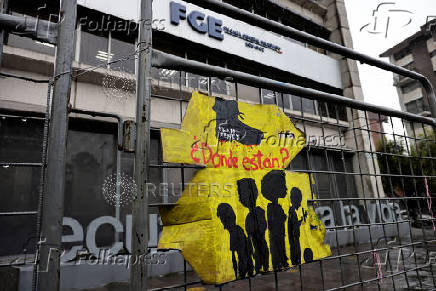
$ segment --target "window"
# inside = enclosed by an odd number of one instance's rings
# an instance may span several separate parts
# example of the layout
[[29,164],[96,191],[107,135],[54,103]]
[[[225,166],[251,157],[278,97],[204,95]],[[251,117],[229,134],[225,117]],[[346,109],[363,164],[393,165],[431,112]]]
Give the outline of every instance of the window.
[[[116,144],[117,140],[117,124],[105,122],[74,118],[70,118],[68,135],[64,216],[77,220],[83,228],[87,227],[91,221],[103,216],[116,216],[115,207],[108,204],[105,200],[102,193],[102,186],[107,176],[116,174],[117,156]],[[0,117],[0,160],[4,162],[41,162],[41,157],[43,126],[42,119]],[[40,177],[40,167],[12,167],[8,168],[0,167],[0,182],[2,186],[0,212],[27,211],[37,211]],[[22,254],[25,247],[28,253],[34,253],[36,226],[36,216],[14,216],[0,217],[0,222],[3,226],[0,230],[0,256]],[[115,234],[113,228],[107,224],[100,227],[96,235],[96,243],[98,247],[105,247],[113,244]],[[150,159],[152,164],[161,164],[161,149],[158,131],[151,131]],[[121,153],[121,173],[133,178],[134,153]],[[158,186],[162,180],[162,169],[156,168],[150,168],[150,182]],[[127,214],[131,214],[130,204],[120,208],[122,215],[119,220],[126,226],[125,218]],[[150,194],[150,203],[162,203],[162,198],[156,190],[155,195]],[[69,228],[65,228],[63,232],[70,232]]]
[[422,97],[418,99],[407,103],[405,104],[406,110],[407,111],[411,113],[418,114],[423,112],[424,111],[429,111],[428,107],[425,105],[424,100]]
[[[304,148],[294,159],[291,163],[289,169],[294,170],[312,171],[328,171],[353,173],[353,155],[334,151],[327,151],[312,149],[308,151]],[[356,198],[358,195],[353,174],[349,175],[325,173],[313,173],[314,184],[313,193],[318,199],[326,199],[340,197]],[[334,208],[335,221],[341,221],[340,212],[340,205],[336,203],[327,203],[323,206],[328,206]]]
[[306,113],[315,114],[315,105],[314,101],[306,98],[302,98],[297,96],[291,95],[291,99],[293,110],[298,111],[302,111]]
[[[152,68],[152,75],[153,77],[161,82],[167,82],[165,83],[175,84],[179,85],[180,81],[180,72],[175,70],[164,69]],[[183,75],[182,73],[182,77],[183,79]]]
[[88,65],[95,66],[101,65],[108,62],[108,61],[112,60],[113,55],[109,54],[108,49],[108,36],[101,36],[95,35],[81,30],[80,37],[80,51],[79,60],[80,62]]
[[277,104],[276,101],[279,96],[278,96],[279,94],[274,92],[270,90],[268,90],[262,89],[262,99],[264,104]]
[[190,73],[187,73],[187,75],[188,87],[203,91],[208,92],[208,79],[209,78]]
[[[41,161],[41,157],[43,124],[42,120],[3,117],[0,120],[0,160],[3,162],[30,162],[37,163]],[[0,183],[1,185],[0,198],[2,202],[0,206],[0,212],[31,211],[36,211],[38,202],[40,171],[40,167],[10,167],[8,168],[0,167]],[[6,216],[0,217],[0,222],[2,226],[0,229],[0,256],[13,255],[23,253],[23,248],[28,248],[28,252],[34,252],[35,241],[34,237],[36,232],[36,216],[24,215],[26,216]]]
[[225,81],[218,78],[213,77],[212,79],[211,77],[211,88],[212,94],[220,94],[227,95],[229,94],[228,89],[229,86]]
[[111,69],[123,71],[133,74],[135,73],[135,58],[132,54],[135,52],[135,48],[134,44],[121,41],[112,37],[110,45],[112,60],[116,60],[124,58],[131,55],[132,57],[127,60],[120,62],[115,63],[111,65]]
[[257,88],[238,83],[237,85],[238,95],[240,101],[247,101],[252,103],[259,104],[260,102],[260,92],[259,88]]
[[8,34],[8,38],[7,45],[18,48],[20,48],[28,50],[35,52],[54,56],[55,52],[55,46],[51,44],[47,43],[43,43],[38,41],[32,40],[31,38],[18,36],[13,34]]
[[412,82],[400,87],[403,94],[405,94],[409,93],[418,88],[421,87],[420,83],[418,81],[414,81]]
[[399,52],[393,54],[395,60],[399,60],[403,58],[412,52],[409,51],[411,50],[405,49],[407,50],[403,50]]

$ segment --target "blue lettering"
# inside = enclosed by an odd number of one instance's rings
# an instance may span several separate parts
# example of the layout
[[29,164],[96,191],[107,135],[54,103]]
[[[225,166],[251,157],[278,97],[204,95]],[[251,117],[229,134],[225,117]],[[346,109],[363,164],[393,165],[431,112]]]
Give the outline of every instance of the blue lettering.
[[175,25],[179,25],[179,21],[181,20],[185,20],[186,18],[186,7],[183,5],[172,1],[171,3],[170,1],[170,19],[171,23]]
[[207,17],[208,23],[208,28],[209,36],[218,40],[222,40],[224,39],[224,35],[222,33],[222,21],[213,17],[209,16]]
[[201,33],[206,33],[208,28],[207,25],[203,22],[198,22],[204,20],[205,16],[204,14],[198,11],[192,11],[188,16],[188,22],[193,29]]

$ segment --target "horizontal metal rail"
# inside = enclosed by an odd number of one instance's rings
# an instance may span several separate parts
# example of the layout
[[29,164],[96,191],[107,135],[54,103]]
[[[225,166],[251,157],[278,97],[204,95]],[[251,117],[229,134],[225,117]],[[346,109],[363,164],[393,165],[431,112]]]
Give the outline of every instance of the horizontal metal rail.
[[55,45],[57,42],[57,23],[55,22],[48,21],[33,17],[27,16],[18,16],[7,14],[0,13],[0,28],[10,32],[18,35],[31,37],[32,39],[41,40]]
[[23,216],[32,215],[36,215],[39,213],[36,211],[22,211],[20,212],[0,212],[0,217],[3,216]]
[[153,58],[152,63],[154,67],[178,70],[183,70],[209,77],[217,77],[222,79],[231,77],[233,82],[242,83],[247,85],[256,86],[272,90],[295,95],[319,101],[330,102],[341,105],[348,106],[355,109],[377,112],[381,114],[405,119],[410,121],[421,122],[436,127],[436,119],[413,114],[396,110],[386,107],[374,105],[357,100],[334,94],[327,93],[317,90],[306,88],[291,84],[276,81],[268,78],[256,76],[242,72],[206,64],[193,60],[189,60],[159,51],[153,49]]
[[0,216],[20,216],[33,215],[37,215],[38,213],[38,211],[17,211],[13,212],[0,212]]
[[283,36],[291,38],[329,51],[360,62],[407,77],[417,80],[422,84],[426,92],[433,117],[436,117],[436,99],[433,86],[425,76],[414,71],[408,70],[402,67],[391,64],[358,52],[354,50],[312,35],[310,34],[282,24],[242,9],[238,8],[226,3],[213,0],[199,0],[195,2],[207,4],[210,7],[212,7],[214,11],[223,13],[245,22],[277,33]]
[[10,162],[12,163],[6,162],[0,162],[0,167],[6,168],[11,167],[41,167],[44,165],[41,163],[24,163]]

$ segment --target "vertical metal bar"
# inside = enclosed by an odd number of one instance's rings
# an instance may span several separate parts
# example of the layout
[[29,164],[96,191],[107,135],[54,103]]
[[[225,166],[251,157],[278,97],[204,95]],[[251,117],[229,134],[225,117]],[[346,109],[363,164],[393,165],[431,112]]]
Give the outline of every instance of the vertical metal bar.
[[[47,95],[45,116],[43,130],[43,136],[42,149],[41,160],[42,164],[40,176],[40,181],[38,197],[38,212],[36,220],[36,233],[35,237],[40,239],[41,229],[41,224],[43,204],[44,193],[44,189],[46,181],[47,154],[48,136],[49,131],[50,115],[50,110],[52,98],[52,83],[50,82],[48,86]],[[32,283],[32,290],[35,291],[37,287],[37,282],[38,276],[37,267],[35,266],[33,270]],[[35,256],[35,261],[38,261],[39,255],[39,250],[37,245]]]
[[[137,79],[136,139],[135,154],[135,181],[137,185],[138,193],[137,197],[133,203],[132,218],[132,256],[136,258],[143,257],[148,254],[149,221],[148,212],[148,194],[146,190],[146,181],[148,180],[149,168],[150,128],[151,73],[152,33],[152,0],[142,0],[140,7],[140,22],[138,44]],[[147,267],[142,264],[136,264],[131,268],[130,279],[130,290],[138,291],[147,289]]]
[[65,177],[66,152],[68,124],[68,109],[69,97],[71,86],[71,71],[74,54],[75,28],[77,13],[77,7],[76,0],[69,1],[61,1],[58,31],[58,41],[56,51],[56,56],[54,74],[54,83],[51,119],[49,127],[49,135],[46,178],[45,196],[43,200],[42,217],[42,224],[40,240],[40,259],[38,266],[38,273],[39,277],[38,286],[38,290],[49,291],[59,290],[60,284],[60,261],[63,211],[64,211]]
[[[3,50],[4,42],[6,39],[7,32],[6,31],[2,29],[1,31],[0,29],[0,69],[2,66],[2,62]],[[8,5],[9,0],[0,0],[0,12],[3,13],[8,13]]]

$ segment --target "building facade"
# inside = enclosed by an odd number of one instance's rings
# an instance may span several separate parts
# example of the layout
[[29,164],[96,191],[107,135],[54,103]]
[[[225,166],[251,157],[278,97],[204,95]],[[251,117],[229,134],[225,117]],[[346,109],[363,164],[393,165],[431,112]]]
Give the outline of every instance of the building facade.
[[[297,96],[266,90],[215,78],[208,78],[187,72],[153,68],[151,111],[151,164],[162,165],[159,128],[179,128],[192,91],[199,90],[224,98],[235,98],[253,104],[277,104],[306,134],[308,145],[290,166],[294,170],[319,170],[314,176],[317,194],[320,198],[343,197],[356,198],[365,195],[385,197],[380,179],[375,175],[330,175],[322,171],[351,172],[365,171],[371,174],[379,173],[378,165],[367,158],[364,153],[373,151],[375,146],[371,136],[363,131],[353,135],[353,128],[372,129],[367,117],[361,112]],[[100,251],[109,248],[116,253],[129,253],[131,241],[131,207],[115,207],[107,203],[102,192],[103,183],[118,174],[133,177],[134,153],[119,150],[117,118],[92,116],[72,112],[70,116],[67,156],[64,232],[65,252],[62,272],[83,276],[86,280],[75,281],[75,276],[63,276],[62,288],[81,288],[98,286],[113,281],[127,281],[129,272],[124,266],[96,266],[68,262],[78,257],[78,251],[98,256]],[[135,53],[137,30],[137,9],[139,1],[127,1],[133,8],[120,7],[118,1],[79,1],[72,86],[70,100],[72,109],[110,114],[123,120],[135,120]],[[192,29],[186,34],[181,34],[167,16],[168,11],[156,10],[154,23],[153,45],[156,49],[179,56],[250,73],[364,101],[356,62],[292,39],[280,39],[290,55],[286,69],[268,65],[273,59],[257,59],[252,55],[263,48],[252,47],[243,41],[238,54],[202,39],[191,41],[198,37],[205,37]],[[36,163],[40,161],[43,125],[48,85],[31,82],[21,79],[0,77],[0,157],[2,161]],[[353,47],[343,0],[323,0],[237,1],[229,0],[224,2],[348,47]],[[3,48],[1,73],[38,79],[48,79],[53,73],[55,47],[10,33]],[[37,210],[40,171],[39,168],[0,168],[2,212]],[[0,256],[7,258],[16,255],[34,252],[35,216],[3,217],[0,239]],[[157,188],[150,197],[149,204],[175,203],[180,195],[184,181],[189,181],[195,173],[194,169],[151,167],[151,181],[156,185],[166,184],[166,188]],[[48,5],[17,0],[10,3],[10,14],[38,17],[49,20],[58,9],[54,0]],[[362,205],[350,203],[345,214],[343,204],[327,205],[319,213],[330,212],[334,219],[329,220],[330,225],[346,224],[348,214]],[[178,253],[168,253],[168,264],[150,266],[150,275],[160,275],[183,270],[183,260]],[[150,216],[150,248],[157,245],[160,226],[157,208],[152,208]],[[24,290],[31,282],[31,269],[21,268],[19,287]],[[174,1],[209,13],[207,5],[193,0],[188,2]],[[253,24],[238,23],[239,30],[254,31]],[[102,276],[89,276],[95,271]]]
[[[380,57],[388,57],[391,63],[419,73],[427,77],[435,89],[436,83],[436,22],[432,20],[421,27],[419,31],[381,54]],[[410,78],[394,74],[394,84],[397,88],[401,109],[408,112],[425,116],[431,116],[430,107],[425,91],[419,82]],[[423,128],[414,129],[418,135],[423,133]],[[407,128],[410,132],[414,130]]]

